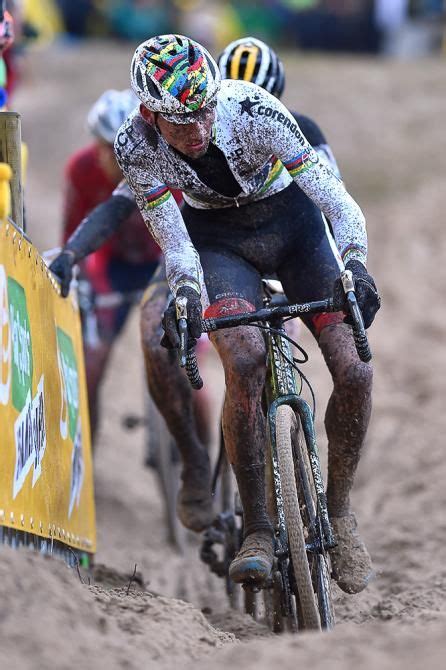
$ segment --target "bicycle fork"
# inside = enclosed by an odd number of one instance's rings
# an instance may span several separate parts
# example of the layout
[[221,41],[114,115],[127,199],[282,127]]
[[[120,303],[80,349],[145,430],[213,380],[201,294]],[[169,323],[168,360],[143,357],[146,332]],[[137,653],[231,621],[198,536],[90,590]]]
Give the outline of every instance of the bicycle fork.
[[268,406],[269,406],[267,419],[271,452],[271,461],[272,475],[277,507],[278,535],[278,553],[283,552],[283,548],[288,546],[281,485],[278,464],[276,438],[276,420],[277,408],[282,405],[289,405],[299,417],[303,431],[317,497],[317,518],[320,519],[321,531],[314,534],[312,542],[307,546],[307,551],[320,552],[330,549],[336,545],[328,515],[326,494],[324,486],[314,428],[312,412],[308,404],[298,393],[294,372],[288,362],[292,357],[291,347],[286,337],[282,322],[273,326],[278,334],[271,334],[269,341],[269,377],[267,386]]

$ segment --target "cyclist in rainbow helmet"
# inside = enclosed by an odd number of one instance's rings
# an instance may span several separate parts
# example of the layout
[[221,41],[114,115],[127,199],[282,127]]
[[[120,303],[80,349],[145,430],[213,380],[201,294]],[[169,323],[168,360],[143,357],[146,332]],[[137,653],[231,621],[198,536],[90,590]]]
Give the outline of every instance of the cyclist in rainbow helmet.
[[[116,156],[148,227],[163,249],[171,293],[188,298],[188,330],[192,341],[200,335],[203,304],[206,316],[256,309],[261,303],[260,276],[277,271],[290,301],[302,302],[338,291],[341,257],[355,277],[359,302],[368,328],[380,305],[374,281],[366,270],[367,242],[364,218],[360,209],[327,165],[310,145],[286,108],[272,95],[249,82],[224,80],[222,84],[215,63],[206,50],[189,38],[177,35],[163,35],[146,40],[135,52],[131,69],[132,85],[142,103],[121,128],[115,142]],[[372,367],[358,360],[350,328],[343,321],[343,314],[318,316],[305,322],[318,342],[333,378],[334,390],[327,409],[326,422],[329,444],[328,505],[339,543],[334,563],[334,575],[342,589],[351,593],[364,589],[373,574],[370,557],[356,530],[356,520],[350,509],[350,493],[370,415]],[[229,571],[232,579],[242,582],[263,580],[270,574],[273,558],[272,530],[265,499],[263,446],[265,426],[261,406],[265,350],[261,334],[242,328],[210,335],[225,367],[227,389],[223,419],[225,443],[237,480],[244,513],[244,542]],[[95,231],[84,230],[77,240],[71,240],[67,249],[81,257],[94,243]],[[164,319],[167,339],[173,347],[178,344],[174,307],[168,307]],[[202,499],[189,499],[190,507],[204,505],[209,485],[208,474],[201,472]],[[180,212],[169,192],[171,188],[181,188],[186,203]],[[331,219],[335,240],[330,235],[319,210]],[[194,464],[189,460],[183,471],[185,485]]]

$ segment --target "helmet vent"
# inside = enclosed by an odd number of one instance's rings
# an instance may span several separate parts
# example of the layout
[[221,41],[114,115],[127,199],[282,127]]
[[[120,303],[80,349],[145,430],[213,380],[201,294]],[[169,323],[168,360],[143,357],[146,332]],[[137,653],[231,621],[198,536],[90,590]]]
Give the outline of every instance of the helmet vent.
[[192,44],[190,43],[189,42],[188,53],[188,59],[190,64],[192,65],[195,63],[196,59],[196,55],[195,50]]
[[146,59],[157,67],[161,69],[163,69],[172,73],[174,69],[168,63],[159,61],[150,57]]
[[153,82],[149,76],[145,76],[145,87],[143,80],[142,75],[140,70],[137,71],[136,80],[137,84],[140,90],[147,90],[153,98],[160,100],[161,99],[161,95],[158,89]]
[[209,68],[211,72],[213,77],[215,77],[216,73],[216,70],[212,61],[212,60],[206,57],[206,60]]

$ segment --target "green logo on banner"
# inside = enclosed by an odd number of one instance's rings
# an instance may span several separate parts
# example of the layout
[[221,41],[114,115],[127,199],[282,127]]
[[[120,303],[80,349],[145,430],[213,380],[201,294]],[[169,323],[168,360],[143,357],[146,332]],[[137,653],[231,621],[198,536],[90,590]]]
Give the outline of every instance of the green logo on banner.
[[[68,405],[68,431],[71,438],[74,441],[76,433],[77,423],[79,412],[79,381],[76,357],[71,337],[58,327],[57,329],[58,359],[61,376],[63,401]],[[61,424],[61,432],[64,432]]]
[[12,401],[15,408],[20,412],[25,405],[27,397],[31,397],[33,370],[33,363],[31,333],[25,292],[22,286],[12,278],[8,277],[9,322],[10,322],[12,345]]

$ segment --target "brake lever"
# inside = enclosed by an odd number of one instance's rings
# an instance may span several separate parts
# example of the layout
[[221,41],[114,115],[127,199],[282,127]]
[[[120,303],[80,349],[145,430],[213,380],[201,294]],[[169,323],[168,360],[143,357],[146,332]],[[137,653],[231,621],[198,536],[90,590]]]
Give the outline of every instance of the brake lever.
[[345,270],[341,272],[341,279],[348,304],[355,324],[360,331],[365,331],[362,314],[356,299],[354,280],[352,272],[349,270]]
[[180,340],[180,344],[178,352],[179,362],[180,367],[185,368],[187,362],[188,340],[187,315],[187,297],[181,296],[175,299],[176,316],[178,329]]
[[360,308],[357,302],[355,291],[355,286],[352,272],[349,270],[343,270],[341,273],[341,279],[349,309],[353,322],[353,333],[357,351],[360,359],[365,362],[369,362],[372,358],[372,354],[370,349],[362,315]]

